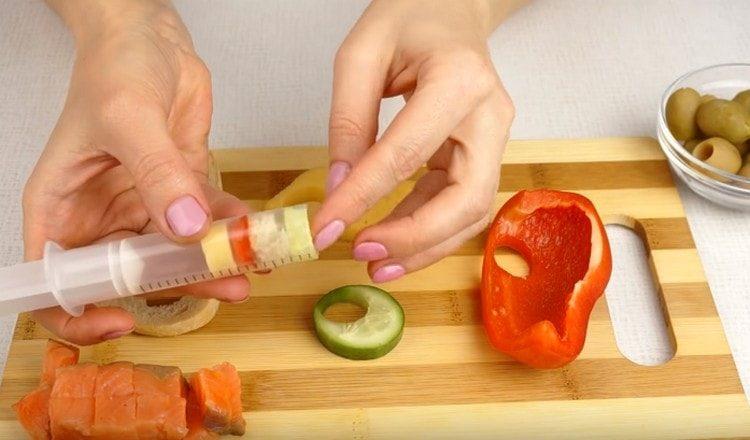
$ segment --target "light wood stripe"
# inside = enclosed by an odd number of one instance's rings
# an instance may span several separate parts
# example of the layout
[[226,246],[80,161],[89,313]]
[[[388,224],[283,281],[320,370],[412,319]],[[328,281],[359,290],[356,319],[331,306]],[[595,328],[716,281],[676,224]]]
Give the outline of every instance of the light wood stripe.
[[[243,331],[250,333],[280,331],[312,331],[312,310],[319,296],[311,295],[254,297],[246,303],[222,306],[215,319],[202,330],[202,334],[236,334],[238,322],[242,322]],[[450,291],[431,291],[391,292],[405,310],[407,327],[467,325],[482,325],[478,290],[455,290]],[[663,289],[672,319],[710,317],[717,315],[706,283],[664,285]],[[19,317],[16,328],[16,338],[21,339],[35,339],[48,338],[52,336],[47,330],[36,324],[27,313]],[[591,322],[608,321],[610,316],[605,298],[600,298],[591,314]],[[341,309],[331,316],[340,320],[354,320],[358,316],[355,307]]]
[[[715,396],[694,396],[641,399],[616,399],[525,402],[418,407],[354,408],[350,409],[258,412],[248,412],[248,426],[255,426],[257,430],[250,438],[277,439],[329,438],[382,440],[399,438],[464,439],[554,439],[575,438],[624,440],[641,439],[681,439],[694,438],[698,432],[718,438],[741,436],[750,429],[750,420],[743,396],[736,394]],[[290,419],[295,421],[294,427],[288,427]]]
[[[698,432],[717,439],[739,439],[750,430],[750,420],[744,394],[726,394],[715,396],[698,396],[552,401],[423,406],[414,406],[312,410],[250,411],[243,413],[249,428],[243,438],[264,440],[311,439],[391,440],[396,438],[467,439],[541,439],[580,438],[608,440],[655,439],[695,439]],[[22,439],[24,435],[18,422],[10,420],[0,420],[0,438]]]
[[[667,249],[681,249],[696,248],[686,218],[659,218],[657,219],[647,219],[639,220],[636,224],[636,231],[642,238],[646,237],[647,248],[652,250]],[[335,259],[352,259],[352,243],[347,241],[339,241],[321,253],[320,259],[324,260]],[[486,230],[464,243],[453,255],[483,255],[487,234]]]
[[[503,164],[554,163],[562,162],[575,163],[585,162],[636,161],[666,160],[655,139],[647,138],[611,138],[613,139],[551,140],[513,140],[508,143],[503,159]],[[309,147],[268,147],[217,149],[213,150],[217,165],[223,172],[304,169],[327,165],[327,149],[321,145]]]
[[[667,162],[662,160],[647,161],[580,163],[508,164],[502,166],[500,185],[500,191],[517,191],[528,188],[543,187],[565,190],[635,188],[668,187],[673,185]],[[269,199],[286,187],[305,170],[279,170],[275,171],[222,172],[223,189],[241,199]]]
[[[231,359],[238,369],[247,371],[331,368],[360,368],[364,366],[394,366],[451,364],[505,361],[508,357],[492,349],[486,340],[483,328],[478,325],[407,327],[401,342],[388,356],[364,363],[342,359],[330,353],[320,345],[311,331],[238,332],[205,334],[201,332],[173,338],[169,341],[171,350],[164,350],[160,341],[140,336],[131,336],[92,347],[82,347],[82,359],[104,363],[119,360],[135,360],[144,363],[181,366],[186,372]],[[718,317],[672,319],[672,327],[677,339],[677,352],[679,356],[726,355],[730,352]],[[14,372],[13,379],[26,378],[38,378],[45,341],[40,339],[15,341],[6,368]],[[614,340],[611,321],[594,321],[590,323],[586,344],[579,359],[622,359]]]
[[654,273],[659,283],[663,284],[682,283],[702,283],[706,282],[706,278],[701,266],[700,258],[696,249],[663,249],[651,251],[651,262],[654,268]]

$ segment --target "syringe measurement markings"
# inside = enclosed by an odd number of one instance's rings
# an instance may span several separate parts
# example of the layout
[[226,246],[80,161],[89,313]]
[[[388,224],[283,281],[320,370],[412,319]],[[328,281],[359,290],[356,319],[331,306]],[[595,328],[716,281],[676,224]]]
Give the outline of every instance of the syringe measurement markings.
[[[194,283],[216,279],[217,275],[211,272],[203,272],[199,274],[191,274],[182,278],[175,278],[171,280],[162,280],[166,286],[165,288],[160,281],[156,281],[156,288],[152,281],[145,285],[142,284],[137,287],[141,293],[147,293],[151,291],[163,289],[169,287],[189,284]],[[218,274],[219,278],[231,276],[237,276],[253,270],[267,270],[272,266],[276,268],[287,263],[286,258],[282,257],[278,260],[260,261],[254,265],[246,264],[231,268],[219,269]],[[295,262],[295,257],[298,262],[314,259],[309,252],[304,254],[298,254],[289,256],[289,262]]]

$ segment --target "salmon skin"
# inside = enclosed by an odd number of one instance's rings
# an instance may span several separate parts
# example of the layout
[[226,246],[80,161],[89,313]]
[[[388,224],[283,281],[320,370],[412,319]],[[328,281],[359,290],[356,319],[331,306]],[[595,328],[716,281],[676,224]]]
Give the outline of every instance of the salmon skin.
[[245,421],[242,414],[241,391],[241,384],[239,376],[234,366],[228,363],[222,363],[210,369],[205,368],[198,371],[192,376],[190,382],[191,390],[194,394],[203,426],[209,430],[219,434],[243,435],[245,431]]
[[77,348],[50,339],[47,344],[39,387],[12,406],[20,423],[33,440],[73,440],[77,439],[158,440],[214,440],[225,434],[244,435],[245,423],[242,413],[240,377],[233,365],[224,363],[209,369],[202,369],[195,373],[189,385],[179,368],[124,362],[116,362],[100,366],[94,363],[78,363],[79,354]]
[[187,400],[187,421],[188,433],[184,440],[212,440],[219,439],[220,435],[207,429],[203,424],[203,417],[201,409],[194,391],[191,388]]

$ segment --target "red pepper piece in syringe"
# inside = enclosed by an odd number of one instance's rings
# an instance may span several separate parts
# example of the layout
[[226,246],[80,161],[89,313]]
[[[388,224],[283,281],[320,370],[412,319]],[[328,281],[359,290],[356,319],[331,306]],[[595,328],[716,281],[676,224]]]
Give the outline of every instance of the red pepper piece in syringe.
[[248,216],[244,216],[235,218],[228,222],[227,229],[231,248],[234,259],[238,266],[253,266],[255,263],[255,257],[250,239],[250,225]]

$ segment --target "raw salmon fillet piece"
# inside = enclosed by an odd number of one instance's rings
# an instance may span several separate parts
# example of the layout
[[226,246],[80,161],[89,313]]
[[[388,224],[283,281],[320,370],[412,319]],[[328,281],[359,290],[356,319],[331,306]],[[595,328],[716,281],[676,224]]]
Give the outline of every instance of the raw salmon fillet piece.
[[17,403],[12,406],[20,422],[32,439],[49,439],[51,435],[50,430],[50,419],[49,412],[51,395],[57,369],[74,365],[78,362],[79,350],[75,347],[50,339],[47,343],[43,360],[42,371],[39,387],[24,397]]
[[94,420],[92,430],[92,438],[99,439],[138,440],[138,436],[136,428],[136,402],[133,384],[133,364],[129,362],[116,362],[99,367],[96,379],[94,406]]
[[91,435],[91,430],[94,420],[94,397],[98,366],[91,363],[58,368],[56,372],[55,382],[51,392],[49,408],[50,428],[51,434],[54,439],[71,439],[86,438]]
[[55,379],[55,373],[58,368],[77,364],[79,356],[79,352],[78,348],[50,339],[47,343],[44,357],[42,370],[41,383],[45,383],[52,386]]
[[178,440],[183,439],[188,432],[186,421],[186,399],[180,396],[172,396],[164,394],[152,394],[136,396],[136,405],[137,411],[136,422],[137,432],[140,439]]
[[52,398],[93,398],[95,394],[96,379],[99,367],[93,363],[84,363],[71,366],[64,367],[57,369],[54,384],[51,395]]
[[241,391],[241,385],[239,376],[234,366],[228,363],[222,363],[210,369],[202,369],[195,373],[191,378],[190,384],[200,410],[200,417],[204,426],[211,431],[221,434],[243,435],[245,430],[245,421],[242,414]]
[[133,372],[133,379],[136,398],[136,426],[140,438],[173,440],[184,438],[188,431],[186,423],[186,401],[184,397],[187,393],[186,383],[179,368],[150,365],[135,365]]
[[14,405],[13,408],[19,421],[26,431],[31,439],[36,440],[46,440],[50,438],[49,404],[51,389],[49,385],[44,384],[27,395]]

